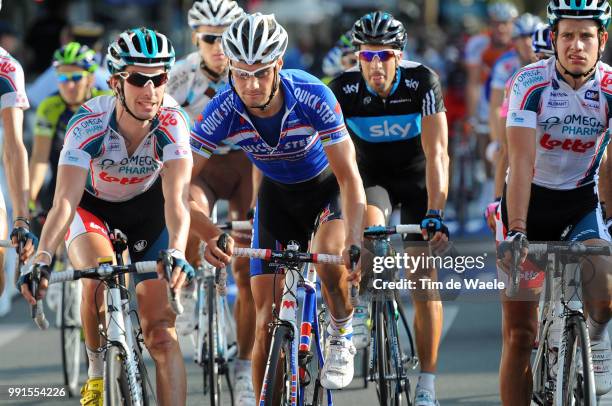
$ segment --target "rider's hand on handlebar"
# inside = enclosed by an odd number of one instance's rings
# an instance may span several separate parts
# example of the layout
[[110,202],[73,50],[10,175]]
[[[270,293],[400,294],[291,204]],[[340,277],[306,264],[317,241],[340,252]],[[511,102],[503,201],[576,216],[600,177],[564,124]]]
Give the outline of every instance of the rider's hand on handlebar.
[[520,257],[517,264],[523,264],[528,254],[529,242],[524,232],[517,230],[510,230],[507,235],[504,241],[499,244],[497,251],[497,264],[504,272],[509,273],[512,268],[515,257],[515,251],[520,251]]
[[21,241],[22,245],[22,249],[21,253],[20,258],[23,262],[27,261],[34,253],[35,248],[38,244],[38,239],[29,229],[29,225],[25,222],[17,220],[12,231],[11,232],[10,237],[14,247],[18,246]]
[[356,244],[347,244],[343,250],[342,255],[345,267],[349,270],[349,274],[346,281],[358,284],[361,280],[361,261],[359,258],[355,266],[351,270],[351,258],[350,254],[352,246],[360,246]]
[[[28,271],[20,276],[17,282],[17,288],[28,302],[32,305],[35,305],[37,299],[43,300],[48,287],[49,271],[49,264],[37,263],[33,265],[30,265]],[[30,289],[32,281],[32,277],[35,272],[40,272],[40,280],[38,288],[38,294],[36,299],[33,297]]]
[[[170,288],[176,291],[180,290],[185,285],[191,282],[195,274],[194,268],[187,262],[181,251],[170,249],[165,251],[172,257],[173,271],[169,283]],[[157,267],[158,279],[165,279],[165,270],[161,261],[159,261]]]
[[234,240],[228,235],[227,242],[227,249],[224,253],[218,246],[218,241],[221,235],[219,235],[213,238],[212,238],[206,242],[206,247],[204,256],[206,261],[212,265],[217,268],[222,268],[229,264],[231,260],[231,256],[233,252],[234,244]]

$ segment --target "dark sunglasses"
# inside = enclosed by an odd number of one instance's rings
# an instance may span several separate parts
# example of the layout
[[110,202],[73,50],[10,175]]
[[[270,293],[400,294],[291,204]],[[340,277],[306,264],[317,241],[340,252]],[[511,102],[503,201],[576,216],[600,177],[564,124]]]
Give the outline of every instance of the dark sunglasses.
[[88,72],[74,72],[70,73],[58,73],[57,76],[59,83],[64,84],[70,82],[70,81],[77,82],[81,81],[84,77],[88,76]]
[[128,73],[126,72],[122,72],[118,75],[124,79],[130,84],[137,87],[145,87],[150,80],[154,87],[158,87],[164,85],[168,80],[168,72],[163,72],[158,74],[152,75],[148,75],[143,73],[137,72]]
[[356,53],[361,60],[368,62],[371,62],[376,56],[381,62],[385,62],[394,57],[399,51],[391,49],[383,49],[385,50],[373,51],[365,50],[357,51]]
[[214,44],[217,40],[221,40],[222,34],[208,33],[197,33],[197,38],[201,40],[210,45]]

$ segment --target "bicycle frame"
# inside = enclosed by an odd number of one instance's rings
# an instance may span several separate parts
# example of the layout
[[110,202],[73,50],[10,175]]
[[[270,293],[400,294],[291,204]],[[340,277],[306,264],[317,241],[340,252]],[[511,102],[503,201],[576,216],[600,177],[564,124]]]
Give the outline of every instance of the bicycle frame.
[[[533,396],[542,402],[547,401],[540,396],[546,395],[549,390],[553,395],[553,406],[563,406],[563,400],[559,394],[559,388],[563,387],[563,373],[557,373],[554,388],[547,388],[548,381],[542,379],[543,361],[550,329],[555,318],[559,318],[561,326],[565,331],[567,320],[577,314],[584,316],[582,300],[572,300],[572,294],[570,290],[581,288],[581,274],[579,264],[566,263],[565,267],[569,266],[577,268],[563,271],[561,259],[562,254],[554,252],[554,265],[548,264],[545,277],[544,302],[540,314],[540,322],[545,321],[538,333],[539,342],[533,366]],[[561,333],[556,364],[559,367],[565,364],[565,359],[568,351],[567,342],[563,334]],[[591,393],[590,399],[595,399],[595,393]],[[588,370],[593,374],[592,365]],[[591,376],[591,382],[595,378]],[[570,277],[566,278],[569,272]]]
[[132,334],[132,323],[129,314],[130,308],[129,297],[125,294],[122,295],[121,285],[116,281],[111,281],[107,283],[105,300],[106,304],[106,338],[109,343],[117,344],[122,348],[126,355],[125,363],[127,363],[128,381],[134,404],[139,405],[144,403],[143,394],[137,379],[137,362],[133,356],[135,345],[134,338]]
[[[316,287],[316,274],[315,269],[312,265],[307,267],[306,277],[303,282],[299,270],[293,267],[286,267],[284,287],[281,299],[281,306],[277,323],[291,326],[293,333],[291,344],[290,364],[291,370],[291,406],[304,405],[304,390],[300,388],[298,398],[299,374],[298,367],[299,351],[309,351],[311,347],[311,335],[313,328],[316,342],[317,360],[320,369],[324,362],[323,352],[320,345],[319,324],[316,312],[317,308]],[[268,388],[273,388],[274,383],[269,382],[269,362],[264,373],[264,382],[260,396],[259,405],[263,406]],[[299,332],[297,325],[297,314],[298,310],[297,291],[301,286],[305,293],[302,310],[302,320]],[[328,406],[333,406],[331,391],[326,389]],[[295,337],[300,337],[299,342]]]

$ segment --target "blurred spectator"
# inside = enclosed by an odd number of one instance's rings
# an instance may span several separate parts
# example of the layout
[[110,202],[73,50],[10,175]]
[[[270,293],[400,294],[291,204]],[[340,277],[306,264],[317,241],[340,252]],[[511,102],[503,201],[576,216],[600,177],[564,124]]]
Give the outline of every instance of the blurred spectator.
[[67,12],[69,0],[50,0],[40,3],[37,7],[38,15],[32,22],[25,35],[25,43],[29,49],[31,57],[26,69],[26,79],[37,75],[45,71],[49,65],[55,50],[59,48],[62,43],[60,36],[62,32],[68,25],[67,16]]
[[[96,58],[101,67],[95,71],[95,87],[101,90],[109,90],[107,82],[110,75],[106,67],[103,63],[105,50],[102,47],[102,38],[104,34],[104,28],[99,24],[92,22],[85,22],[80,24],[72,26],[67,30],[68,34],[64,39],[62,45],[71,41],[76,41],[88,46],[96,51]],[[52,57],[47,62],[47,69],[30,85],[25,88],[31,105],[36,108],[44,99],[58,91],[57,80],[55,76],[55,70],[51,64]]]
[[8,22],[4,21],[0,21],[0,46],[13,56],[17,50],[18,40],[17,33],[12,25]]

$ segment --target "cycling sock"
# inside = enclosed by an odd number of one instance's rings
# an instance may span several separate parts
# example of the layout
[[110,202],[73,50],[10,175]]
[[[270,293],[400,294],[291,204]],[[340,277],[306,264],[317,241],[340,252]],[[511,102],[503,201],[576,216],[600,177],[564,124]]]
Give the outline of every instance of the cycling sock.
[[421,372],[419,375],[418,383],[417,384],[417,388],[427,389],[426,390],[432,393],[432,394],[435,399],[435,387],[434,383],[435,379],[435,374],[430,373],[426,372]]
[[88,378],[102,378],[104,369],[104,357],[105,353],[104,348],[100,348],[95,350],[91,350],[88,346],[86,349],[89,361],[88,374]]
[[252,372],[251,367],[251,360],[237,358],[235,362],[235,375],[236,377],[245,376],[251,379]]
[[352,334],[353,330],[352,328],[353,310],[347,318],[337,319],[330,315],[330,323],[327,329],[328,334],[335,336],[340,336],[344,337],[348,339],[352,338]]
[[587,320],[587,326],[589,334],[591,341],[600,341],[604,338],[607,327],[608,322],[604,323],[600,323],[596,321],[589,317]]

